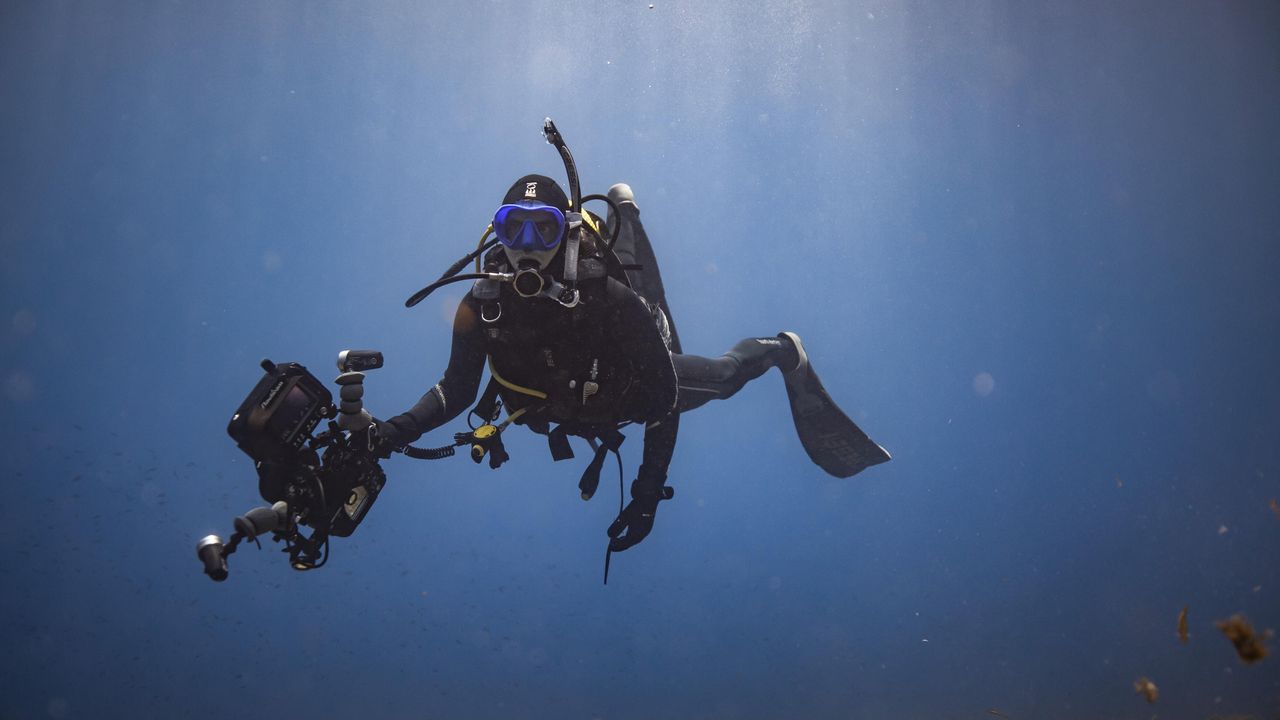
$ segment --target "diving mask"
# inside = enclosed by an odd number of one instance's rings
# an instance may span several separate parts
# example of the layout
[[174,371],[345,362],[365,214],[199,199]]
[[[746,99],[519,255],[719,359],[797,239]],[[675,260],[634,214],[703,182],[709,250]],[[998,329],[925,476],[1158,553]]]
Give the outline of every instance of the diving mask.
[[564,235],[566,224],[565,216],[558,208],[535,201],[524,201],[513,204],[505,204],[499,207],[494,216],[493,225],[495,234],[502,244],[511,250],[531,252],[554,250],[558,246]]

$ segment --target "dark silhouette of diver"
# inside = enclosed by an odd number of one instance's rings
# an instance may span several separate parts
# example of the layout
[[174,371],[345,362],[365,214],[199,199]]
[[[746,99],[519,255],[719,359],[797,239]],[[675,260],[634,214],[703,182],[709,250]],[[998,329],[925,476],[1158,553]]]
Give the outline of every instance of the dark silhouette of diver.
[[[715,399],[726,399],[774,366],[782,371],[798,435],[811,458],[829,473],[844,478],[890,458],[831,401],[810,365],[803,344],[795,333],[744,339],[719,358],[682,354],[653,254],[631,189],[623,183],[587,200],[606,200],[610,207],[606,222],[580,208],[552,178],[527,174],[510,186],[491,224],[499,242],[483,258],[483,273],[451,278],[481,252],[473,253],[406,303],[410,307],[441,283],[475,277],[476,282],[460,303],[454,320],[451,355],[442,379],[408,411],[372,425],[370,436],[387,454],[461,414],[475,400],[486,363],[492,379],[473,412],[486,424],[467,437],[486,448],[493,468],[508,458],[500,442],[500,431],[513,422],[547,435],[554,459],[572,458],[568,436],[586,437],[596,451],[579,485],[584,500],[594,495],[605,456],[624,439],[617,429],[628,422],[645,424],[643,461],[631,486],[631,500],[607,530],[610,552],[629,549],[650,534],[659,502],[674,495],[665,484],[681,414]],[[576,193],[576,175],[566,150],[562,150]],[[503,405],[508,419],[494,426]],[[472,452],[478,463],[484,451]]]

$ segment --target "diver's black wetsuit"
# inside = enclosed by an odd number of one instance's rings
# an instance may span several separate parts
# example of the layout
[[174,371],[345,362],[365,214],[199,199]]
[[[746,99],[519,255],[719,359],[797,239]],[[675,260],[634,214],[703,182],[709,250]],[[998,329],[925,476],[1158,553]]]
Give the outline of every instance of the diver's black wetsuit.
[[[570,311],[547,299],[502,298],[501,314],[493,324],[480,319],[494,315],[492,308],[469,293],[461,302],[455,316],[451,355],[443,378],[409,410],[385,421],[395,429],[394,444],[406,444],[468,410],[476,397],[486,357],[492,358],[492,369],[505,383],[500,393],[509,413],[528,407],[529,414],[517,421],[545,433],[548,423],[570,423],[584,427],[611,427],[624,420],[647,424],[641,477],[665,479],[675,442],[678,414],[698,407],[710,400],[730,398],[746,383],[795,355],[779,338],[745,339],[719,359],[669,353],[648,306],[631,289],[607,277],[594,293],[584,289],[583,304]],[[544,393],[545,400],[512,387]],[[583,397],[588,381],[599,389]]]
[[[385,422],[395,429],[390,438],[397,445],[406,444],[468,410],[475,400],[486,358],[491,358],[491,371],[504,383],[499,393],[509,413],[528,407],[528,413],[516,422],[545,433],[549,423],[571,423],[581,427],[614,427],[624,420],[647,424],[639,481],[661,487],[675,447],[679,414],[716,399],[726,399],[773,366],[793,367],[798,360],[791,344],[776,337],[745,339],[717,359],[679,353],[679,339],[672,332],[665,339],[650,303],[613,278],[602,277],[580,283],[582,303],[570,310],[547,298],[519,298],[507,283],[502,285],[497,298],[478,300],[476,287],[462,300],[455,316],[451,355],[443,379],[406,412]],[[616,247],[625,265],[648,258],[632,257],[633,236],[644,232],[634,204],[622,204],[622,222]],[[650,294],[663,295],[655,272],[646,277]],[[547,395],[545,399],[526,393],[526,389]]]
[[548,422],[611,427],[622,421],[653,423],[668,416],[676,404],[676,376],[672,360],[646,304],[635,293],[617,281],[606,277],[580,286],[583,291],[581,304],[571,310],[545,298],[519,298],[505,286],[496,302],[481,301],[471,292],[462,300],[455,316],[451,356],[442,380],[409,411],[386,421],[396,428],[396,443],[405,443],[467,410],[475,398],[486,357],[492,360],[491,370],[503,383],[500,393],[509,413],[528,407],[530,413],[518,422],[539,429]]

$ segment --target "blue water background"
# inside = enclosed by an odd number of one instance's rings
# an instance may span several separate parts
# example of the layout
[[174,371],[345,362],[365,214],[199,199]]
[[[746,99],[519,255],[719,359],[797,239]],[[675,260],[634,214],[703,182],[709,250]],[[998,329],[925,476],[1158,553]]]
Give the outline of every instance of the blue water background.
[[[0,360],[5,508],[0,534],[0,718],[296,716],[406,718],[978,718],[992,708],[1012,718],[1177,718],[1280,713],[1280,658],[1245,667],[1212,622],[1240,611],[1260,628],[1280,626],[1280,518],[1267,507],[1280,493],[1280,141],[1280,11],[1274,2],[892,3],[682,2],[596,3],[5,2],[0,8]],[[459,285],[408,311],[402,301],[473,245],[509,183],[529,171],[564,177],[557,155],[539,136],[543,116],[554,117],[578,160],[585,193],[630,182],[659,257],[685,350],[715,356],[745,336],[800,332],[829,391],[895,459],[847,481],[825,476],[798,445],[777,372],[684,418],[669,483],[677,489],[645,543],[615,558],[609,586],[600,583],[606,528],[618,507],[613,475],[590,504],[577,499],[579,460],[553,465],[539,436],[508,433],[512,462],[496,473],[465,460],[386,462],[391,481],[368,519],[320,572],[293,573],[278,552],[241,547],[220,586],[200,574],[194,542],[259,502],[253,468],[224,433],[228,417],[260,375],[260,358],[303,362],[328,381],[338,349],[373,346],[388,359],[367,381],[369,409],[383,417],[402,411],[440,378]],[[1140,675],[1162,688],[1153,708],[1132,691]],[[1175,618],[1189,605],[1190,644],[1178,644]],[[629,482],[641,443],[635,432],[624,448]],[[444,444],[460,421],[423,439]]]

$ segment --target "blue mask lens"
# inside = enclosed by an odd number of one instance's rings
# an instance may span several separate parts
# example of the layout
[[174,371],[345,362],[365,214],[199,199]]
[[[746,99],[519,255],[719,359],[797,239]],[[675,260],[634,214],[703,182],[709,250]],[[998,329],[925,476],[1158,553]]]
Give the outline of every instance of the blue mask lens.
[[495,214],[493,224],[495,234],[504,245],[512,249],[526,251],[549,250],[556,248],[564,235],[565,219],[563,214],[559,209],[539,203],[531,205],[517,204],[507,204],[500,206]]

